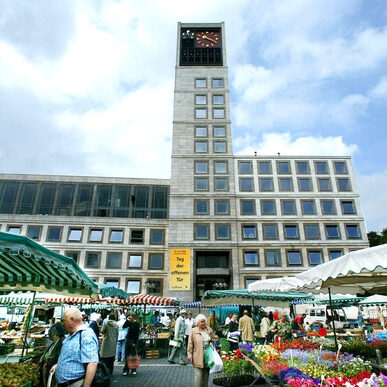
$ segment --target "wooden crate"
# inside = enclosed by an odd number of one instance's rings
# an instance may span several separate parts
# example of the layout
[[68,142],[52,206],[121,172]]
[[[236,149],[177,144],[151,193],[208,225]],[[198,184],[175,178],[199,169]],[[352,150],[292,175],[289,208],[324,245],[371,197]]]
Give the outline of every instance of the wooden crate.
[[156,359],[160,358],[160,354],[159,350],[147,350],[145,353],[145,357],[148,359]]

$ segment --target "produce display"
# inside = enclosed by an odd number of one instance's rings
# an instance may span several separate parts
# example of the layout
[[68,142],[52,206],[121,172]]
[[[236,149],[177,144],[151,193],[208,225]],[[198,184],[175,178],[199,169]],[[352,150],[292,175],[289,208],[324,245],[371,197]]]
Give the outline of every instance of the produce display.
[[6,386],[7,387],[19,387],[26,383],[30,381],[32,382],[32,386],[39,386],[39,366],[31,362],[24,363],[6,363],[0,364],[0,387]]

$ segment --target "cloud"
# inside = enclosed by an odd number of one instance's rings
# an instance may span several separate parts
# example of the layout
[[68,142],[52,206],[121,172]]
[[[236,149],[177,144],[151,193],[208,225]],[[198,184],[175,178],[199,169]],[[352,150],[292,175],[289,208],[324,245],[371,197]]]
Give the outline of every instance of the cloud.
[[381,98],[387,96],[387,76],[383,76],[385,77],[382,77],[377,85],[370,91],[370,95],[377,98]]

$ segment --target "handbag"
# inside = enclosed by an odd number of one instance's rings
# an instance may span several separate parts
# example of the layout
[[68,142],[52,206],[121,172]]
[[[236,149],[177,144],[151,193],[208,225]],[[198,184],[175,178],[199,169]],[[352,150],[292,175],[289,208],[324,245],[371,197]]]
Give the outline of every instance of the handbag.
[[181,342],[179,341],[174,340],[170,340],[169,342],[169,346],[178,347],[178,349],[181,345]]
[[213,357],[214,363],[212,367],[210,367],[210,373],[214,373],[219,372],[223,370],[223,362],[218,352],[212,346],[213,352]]
[[205,348],[204,353],[204,363],[205,367],[210,368],[214,365],[213,351],[215,351],[215,350],[212,345],[209,345]]
[[136,351],[135,355],[129,355],[127,358],[127,365],[128,369],[136,370],[139,366],[141,361],[141,359],[137,352],[137,348]]

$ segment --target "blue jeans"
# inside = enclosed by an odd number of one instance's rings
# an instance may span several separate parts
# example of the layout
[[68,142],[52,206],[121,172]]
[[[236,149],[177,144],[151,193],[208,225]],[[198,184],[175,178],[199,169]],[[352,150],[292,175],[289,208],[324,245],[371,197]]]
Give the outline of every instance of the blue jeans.
[[116,354],[116,360],[120,361],[121,360],[126,361],[125,352],[125,339],[123,339],[117,341]]

